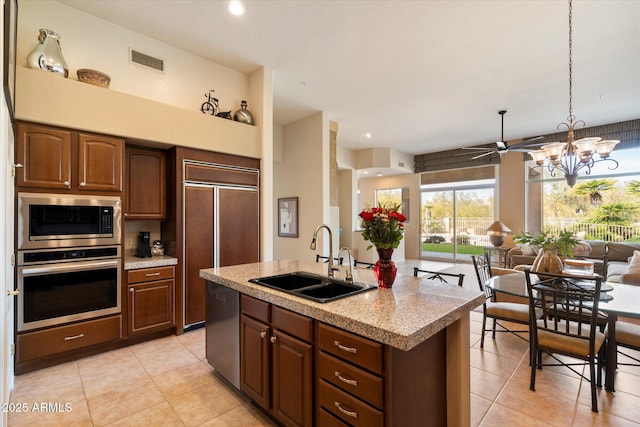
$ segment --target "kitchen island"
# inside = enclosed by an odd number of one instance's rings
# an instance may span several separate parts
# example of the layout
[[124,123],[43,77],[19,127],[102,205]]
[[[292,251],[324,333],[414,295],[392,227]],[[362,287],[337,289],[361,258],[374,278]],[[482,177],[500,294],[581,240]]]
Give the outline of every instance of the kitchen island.
[[[274,320],[262,320],[268,328],[258,334],[263,338],[271,333],[271,344],[288,335],[279,332],[299,320],[309,320],[313,334],[300,342],[310,348],[314,374],[312,383],[316,390],[306,396],[313,408],[316,425],[331,424],[340,425],[373,423],[363,412],[370,409],[377,416],[375,425],[413,425],[417,422],[432,425],[468,426],[470,421],[470,385],[469,312],[484,302],[484,295],[478,291],[399,273],[392,289],[376,289],[325,304],[318,303],[249,282],[250,279],[299,271],[326,274],[326,264],[291,260],[275,261],[201,270],[200,275],[209,282],[241,293],[242,333],[246,330],[244,321],[256,323],[252,307],[262,304],[270,309]],[[335,388],[336,396],[342,397],[349,403],[342,405],[332,396],[328,405],[323,390],[334,391],[330,378],[322,378],[322,362],[326,357],[345,368],[380,381],[380,402],[372,404],[356,392],[349,394]],[[342,346],[350,336],[365,346],[362,355],[370,348],[379,347],[380,368],[355,361],[353,367],[347,363],[351,355],[332,354],[332,349],[323,346],[328,336],[330,345]],[[355,268],[353,272],[355,282],[376,283],[372,270]],[[259,404],[273,414],[278,411],[268,400]],[[335,376],[348,383],[343,377],[335,369]],[[288,319],[278,327],[277,318]],[[353,410],[358,405],[362,405],[363,411]],[[341,279],[345,273],[338,273]]]

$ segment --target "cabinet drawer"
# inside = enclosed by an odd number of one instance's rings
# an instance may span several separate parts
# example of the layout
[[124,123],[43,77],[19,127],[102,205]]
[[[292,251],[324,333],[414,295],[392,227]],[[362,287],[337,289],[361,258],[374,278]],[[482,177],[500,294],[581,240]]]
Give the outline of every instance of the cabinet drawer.
[[318,377],[357,397],[378,408],[383,408],[383,383],[381,378],[373,375],[350,364],[339,360],[323,352],[319,352]]
[[16,359],[18,363],[63,352],[114,340],[121,338],[121,315],[107,318],[92,320],[70,325],[17,335],[17,352]]
[[174,266],[167,266],[161,267],[150,268],[131,270],[128,271],[128,276],[127,283],[131,284],[134,283],[146,282],[174,278]]
[[272,306],[272,324],[275,328],[287,333],[295,337],[308,342],[313,342],[313,320],[307,317],[276,306]]
[[382,374],[382,344],[370,340],[325,324],[319,324],[318,333],[318,343],[319,349],[379,374]]
[[366,404],[359,400],[324,381],[320,379],[318,397],[320,407],[335,415],[344,421],[354,426],[374,427],[378,426],[382,427],[384,421],[382,412]]
[[241,311],[245,314],[254,318],[255,319],[265,323],[271,323],[271,317],[270,304],[252,297],[247,296],[243,294],[241,296]]
[[337,418],[325,410],[321,408],[318,412],[318,425],[324,427],[349,427],[349,424],[345,423],[341,420]]

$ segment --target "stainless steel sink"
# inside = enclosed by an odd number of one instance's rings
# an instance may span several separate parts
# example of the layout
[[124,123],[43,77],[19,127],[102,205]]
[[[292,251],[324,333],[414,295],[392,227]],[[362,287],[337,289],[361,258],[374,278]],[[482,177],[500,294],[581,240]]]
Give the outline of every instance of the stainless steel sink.
[[353,283],[337,279],[306,272],[293,272],[285,274],[252,279],[249,281],[257,284],[282,291],[293,295],[321,303],[325,303],[357,294],[377,288],[373,285],[355,282]]

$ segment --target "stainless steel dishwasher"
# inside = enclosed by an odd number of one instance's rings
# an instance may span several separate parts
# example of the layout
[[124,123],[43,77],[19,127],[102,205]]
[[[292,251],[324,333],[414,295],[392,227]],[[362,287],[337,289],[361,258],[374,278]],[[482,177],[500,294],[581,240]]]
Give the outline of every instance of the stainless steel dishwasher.
[[240,348],[239,333],[240,329],[239,322],[239,293],[232,289],[207,281],[206,322],[206,357],[208,362],[214,369],[216,373],[236,388],[240,390]]

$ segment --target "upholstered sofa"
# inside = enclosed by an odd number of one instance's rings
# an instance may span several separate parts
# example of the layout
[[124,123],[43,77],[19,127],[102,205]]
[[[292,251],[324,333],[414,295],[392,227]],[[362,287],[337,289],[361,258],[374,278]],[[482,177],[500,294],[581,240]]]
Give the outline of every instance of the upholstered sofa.
[[[589,260],[594,262],[594,271],[599,274],[603,275],[607,281],[636,284],[640,284],[640,274],[627,271],[630,258],[634,255],[634,251],[640,251],[640,244],[623,243],[598,241],[594,240],[585,240],[592,249],[587,253],[574,253],[576,258]],[[513,247],[507,254],[507,265],[510,269],[520,265],[531,265],[535,259],[536,255],[533,249],[526,247]]]

